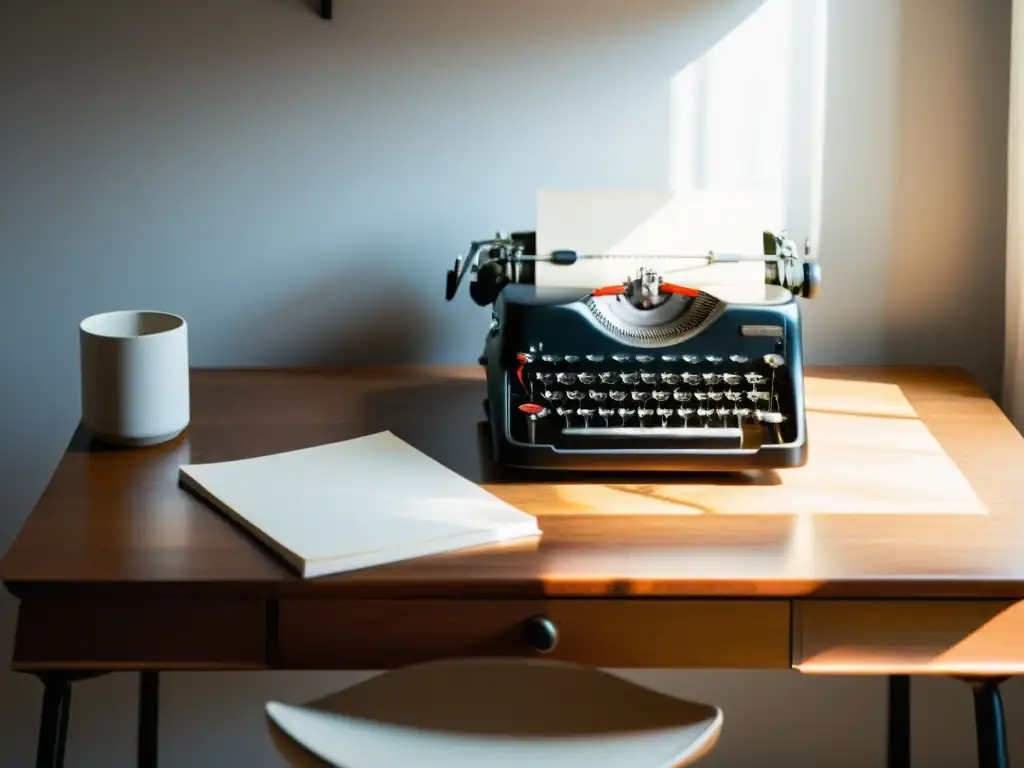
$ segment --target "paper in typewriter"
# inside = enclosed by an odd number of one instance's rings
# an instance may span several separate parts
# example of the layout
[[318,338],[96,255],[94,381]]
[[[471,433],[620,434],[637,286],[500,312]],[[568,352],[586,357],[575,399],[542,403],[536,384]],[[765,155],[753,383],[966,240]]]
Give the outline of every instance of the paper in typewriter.
[[535,280],[539,294],[549,289],[580,288],[587,290],[619,284],[643,267],[659,272],[665,280],[707,290],[720,296],[724,289],[733,299],[764,296],[765,262],[707,264],[708,252],[754,256],[764,254],[763,231],[778,231],[778,223],[770,219],[768,202],[763,196],[747,191],[691,190],[570,189],[537,191],[537,255],[565,249],[590,256],[613,256],[617,258],[583,259],[570,266],[537,262]]

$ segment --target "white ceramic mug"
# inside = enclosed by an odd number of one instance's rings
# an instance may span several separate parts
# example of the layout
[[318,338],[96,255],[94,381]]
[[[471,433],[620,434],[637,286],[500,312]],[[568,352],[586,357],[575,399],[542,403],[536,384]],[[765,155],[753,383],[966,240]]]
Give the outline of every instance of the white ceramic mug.
[[157,444],[174,438],[186,428],[190,420],[189,361],[186,321],[179,316],[159,311],[130,310],[109,312],[88,317],[80,323],[82,423],[103,441],[122,446],[143,446]]

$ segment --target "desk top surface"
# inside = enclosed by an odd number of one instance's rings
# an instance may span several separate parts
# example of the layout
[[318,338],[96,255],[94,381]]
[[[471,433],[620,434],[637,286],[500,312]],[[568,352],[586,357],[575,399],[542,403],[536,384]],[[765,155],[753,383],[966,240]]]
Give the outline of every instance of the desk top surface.
[[[69,594],[78,590],[165,591],[169,593],[386,597],[701,596],[1024,597],[1024,485],[1017,479],[1024,465],[1024,440],[993,402],[964,371],[940,368],[810,368],[806,371],[811,462],[806,468],[716,477],[521,475],[490,465],[485,448],[482,371],[478,368],[195,369],[192,379],[192,422],[182,436],[161,446],[131,450],[105,449],[79,427],[39,502],[0,565],[0,577],[15,594]],[[460,552],[304,582],[246,534],[178,485],[178,465],[243,458],[356,437],[386,428],[439,461],[540,519],[542,538]]]

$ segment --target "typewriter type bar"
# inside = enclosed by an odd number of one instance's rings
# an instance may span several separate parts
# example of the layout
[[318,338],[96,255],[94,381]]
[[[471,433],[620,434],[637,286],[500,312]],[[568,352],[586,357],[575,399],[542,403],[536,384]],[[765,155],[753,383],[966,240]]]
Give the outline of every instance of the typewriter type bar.
[[583,449],[604,443],[614,450],[616,443],[625,443],[632,446],[714,451],[731,451],[754,450],[762,444],[757,433],[734,427],[656,427],[575,427],[562,429],[560,434],[564,437],[563,447],[567,449],[578,448]]
[[582,427],[562,429],[562,434],[570,436],[628,438],[656,438],[661,437],[678,438],[701,439],[712,441],[722,441],[737,448],[741,447],[743,436],[742,428],[685,428],[651,427],[646,428],[634,427]]

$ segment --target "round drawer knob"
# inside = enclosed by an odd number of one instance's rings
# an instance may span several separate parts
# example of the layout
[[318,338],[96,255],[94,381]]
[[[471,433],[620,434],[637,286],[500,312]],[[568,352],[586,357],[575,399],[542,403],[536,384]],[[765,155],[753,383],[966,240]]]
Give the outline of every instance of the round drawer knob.
[[524,623],[523,632],[526,641],[537,651],[543,653],[551,652],[556,647],[558,640],[558,632],[554,623],[548,618],[541,616],[533,616]]

